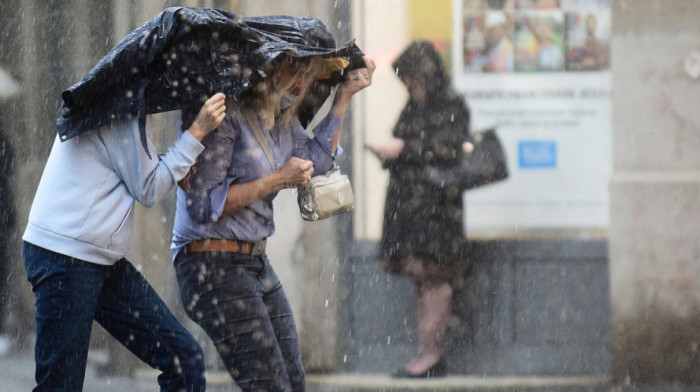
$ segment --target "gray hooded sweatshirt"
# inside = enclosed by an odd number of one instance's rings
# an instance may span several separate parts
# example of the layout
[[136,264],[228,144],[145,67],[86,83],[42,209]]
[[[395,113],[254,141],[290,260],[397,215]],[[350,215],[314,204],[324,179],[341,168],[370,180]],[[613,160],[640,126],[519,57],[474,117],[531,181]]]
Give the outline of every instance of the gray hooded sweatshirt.
[[[134,225],[134,205],[136,201],[149,208],[177,187],[177,181],[183,178],[205,147],[188,132],[184,132],[163,156],[152,154],[150,159],[140,141],[138,123],[134,120],[113,123],[63,142],[56,138],[34,199],[23,240],[51,251],[102,265],[111,265],[123,257],[129,249]],[[149,129],[148,134],[148,150],[154,153],[156,149],[151,141]]]

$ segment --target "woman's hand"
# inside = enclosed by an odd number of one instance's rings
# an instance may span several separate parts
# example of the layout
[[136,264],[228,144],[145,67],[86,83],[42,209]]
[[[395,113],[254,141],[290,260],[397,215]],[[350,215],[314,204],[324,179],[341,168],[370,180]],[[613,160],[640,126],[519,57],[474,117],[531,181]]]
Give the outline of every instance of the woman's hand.
[[286,188],[290,188],[307,184],[314,170],[312,161],[292,157],[279,169],[270,174],[247,183],[235,183],[230,186],[228,190],[224,207],[223,214],[229,214],[247,206],[263,198],[272,193]]
[[338,117],[343,118],[349,104],[350,100],[354,94],[371,85],[372,83],[372,77],[376,67],[374,60],[364,55],[363,60],[366,66],[365,68],[359,68],[349,72],[347,80],[339,85],[337,90],[331,111]]
[[306,185],[314,171],[313,162],[308,160],[301,159],[296,157],[292,157],[279,169],[275,172],[279,177],[280,189],[285,188],[289,188]]
[[347,79],[346,81],[340,84],[338,94],[351,96],[361,90],[371,85],[372,81],[372,77],[376,67],[374,60],[364,55],[363,60],[365,64],[365,68],[359,68],[348,72]]
[[188,130],[197,140],[201,141],[206,135],[217,127],[223,120],[225,116],[225,95],[222,93],[217,93],[211,97],[204,103],[192,125],[190,126]]
[[382,143],[374,145],[369,147],[369,149],[377,158],[383,162],[388,161],[392,161],[396,159],[399,155],[403,149],[404,145],[404,140],[397,138],[392,138]]

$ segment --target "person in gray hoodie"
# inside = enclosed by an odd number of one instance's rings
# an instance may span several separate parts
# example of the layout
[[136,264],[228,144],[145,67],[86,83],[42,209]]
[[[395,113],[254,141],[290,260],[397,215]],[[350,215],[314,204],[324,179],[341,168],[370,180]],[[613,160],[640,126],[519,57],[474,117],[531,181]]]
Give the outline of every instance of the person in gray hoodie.
[[[136,201],[149,208],[176,188],[205,147],[199,142],[225,118],[225,95],[218,92],[205,102],[192,124],[162,156],[150,155],[142,146],[138,120],[116,121],[63,142],[56,138],[34,199],[23,241],[23,256],[28,277],[36,298],[35,391],[81,391],[83,384],[92,323],[96,321],[140,359],[163,373],[157,378],[162,391],[205,391],[203,354],[201,348],[191,335],[179,322],[144,277],[125,257],[130,245],[134,224],[134,205]],[[147,130],[148,151],[155,150]]]

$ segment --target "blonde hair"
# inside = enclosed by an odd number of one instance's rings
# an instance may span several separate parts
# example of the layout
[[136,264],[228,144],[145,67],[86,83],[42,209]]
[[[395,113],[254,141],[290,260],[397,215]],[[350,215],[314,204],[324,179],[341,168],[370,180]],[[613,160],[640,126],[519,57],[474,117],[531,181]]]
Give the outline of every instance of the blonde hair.
[[[289,56],[281,55],[264,68],[267,77],[259,77],[259,80],[254,80],[254,87],[243,97],[251,109],[257,113],[263,127],[269,129],[273,127],[276,121],[280,121],[287,129],[292,118],[296,114],[299,107],[310,87],[324,68],[321,57],[296,58]],[[303,91],[299,94],[299,98],[292,107],[282,111],[280,106],[282,95],[289,90],[300,77],[305,77],[306,81]]]

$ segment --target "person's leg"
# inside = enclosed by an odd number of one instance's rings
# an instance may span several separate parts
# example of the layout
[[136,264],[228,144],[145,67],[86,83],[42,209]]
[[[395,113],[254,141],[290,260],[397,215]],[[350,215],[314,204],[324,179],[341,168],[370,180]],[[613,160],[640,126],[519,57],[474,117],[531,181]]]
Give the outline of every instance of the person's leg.
[[227,253],[212,252],[208,253],[181,254],[176,261],[176,270],[183,303],[188,315],[203,328],[212,340],[228,371],[242,391],[291,391],[289,378],[287,374],[282,354],[263,299],[263,286],[259,278],[264,270],[263,258]]
[[419,374],[423,373],[436,364],[442,356],[443,352],[444,338],[451,313],[452,289],[449,283],[439,280],[417,281],[416,314],[419,344],[418,355],[405,367],[409,374]]
[[295,322],[293,317],[292,310],[287,297],[277,276],[274,270],[266,258],[266,266],[265,270],[261,276],[261,280],[264,286],[265,291],[264,300],[281,351],[285,362],[285,366],[291,383],[292,391],[297,392],[304,392],[306,387],[305,375]]
[[189,392],[204,391],[206,387],[204,375],[205,369],[202,349],[192,336],[175,317],[145,278],[126,259],[122,259],[110,268],[95,315],[95,320],[140,359],[163,373],[157,378],[162,391],[185,391]]
[[33,391],[81,391],[83,386],[89,342],[95,309],[103,283],[107,267],[91,263],[55,253],[25,242],[23,248],[23,256],[28,277],[35,294],[36,315],[35,376],[37,384]]

